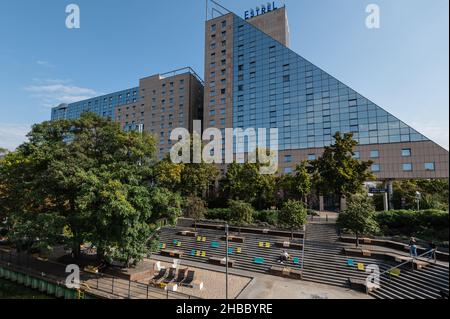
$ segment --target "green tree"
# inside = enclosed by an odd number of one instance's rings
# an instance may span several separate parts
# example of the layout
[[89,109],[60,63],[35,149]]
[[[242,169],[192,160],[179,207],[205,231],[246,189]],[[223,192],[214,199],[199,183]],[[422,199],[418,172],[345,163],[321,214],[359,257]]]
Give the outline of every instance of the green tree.
[[[145,246],[153,225],[161,216],[154,194],[155,190],[150,184],[155,158],[155,140],[150,134],[135,132],[124,132],[117,123],[86,112],[77,120],[66,120],[46,122],[34,126],[28,136],[30,141],[23,144],[15,152],[8,154],[0,168],[0,178],[5,186],[6,192],[1,194],[0,203],[11,215],[11,228],[17,238],[26,238],[31,234],[40,240],[48,238],[48,245],[56,244],[50,233],[63,235],[62,241],[70,247],[77,258],[80,254],[80,245],[87,240],[97,246],[99,257],[106,260],[111,258],[128,264],[140,260],[145,253]],[[44,216],[49,216],[45,223],[36,221]],[[174,212],[169,210],[165,213],[171,216]],[[23,223],[26,219],[32,223]],[[43,225],[55,225],[50,228]],[[51,215],[56,222],[51,222]]]
[[240,225],[245,224],[251,224],[253,221],[254,210],[252,206],[250,204],[240,200],[229,200],[230,216],[231,221],[232,221]]
[[326,147],[322,156],[316,160],[310,162],[310,167],[317,190],[323,195],[332,195],[340,198],[344,196],[347,197],[360,191],[364,182],[375,178],[369,170],[373,162],[369,161],[360,161],[354,158],[354,147],[359,144],[353,139],[353,135],[349,133],[342,136],[338,131],[334,137],[335,142],[330,146]]
[[193,196],[189,196],[191,197],[186,198],[183,211],[184,212],[184,216],[188,218],[194,219],[195,227],[196,229],[196,224],[199,220],[204,219],[207,212],[206,204],[205,203],[201,198]]
[[205,198],[209,189],[209,188],[213,186],[218,176],[219,172],[215,164],[199,163],[193,163],[191,164],[185,164],[181,176],[180,192],[185,196],[195,196]]
[[395,208],[400,209],[410,209],[417,210],[416,197],[416,191],[421,193],[420,209],[433,209],[448,210],[449,186],[448,180],[438,180],[409,180],[395,181],[393,184],[393,203]]
[[349,198],[347,207],[339,216],[337,222],[338,226],[343,230],[347,230],[356,236],[356,246],[359,247],[359,235],[368,234],[377,232],[379,228],[377,223],[374,218],[375,216],[375,210],[370,197],[365,194],[354,194]]
[[182,175],[185,165],[186,164],[174,164],[170,159],[170,157],[166,157],[166,158],[156,164],[154,171],[154,176],[155,182],[158,186],[166,188],[174,192],[178,191],[180,188],[182,179]]
[[280,225],[286,228],[291,230],[291,237],[293,240],[293,231],[296,229],[300,229],[306,223],[307,215],[307,210],[302,202],[294,200],[289,200],[284,203],[282,208],[279,213],[278,217],[278,221]]
[[275,195],[276,185],[276,179],[275,175],[265,174],[261,174],[260,170],[261,166],[259,163],[245,163],[243,164],[233,163],[229,165],[226,176],[221,182],[222,190],[229,199],[240,200],[253,204],[260,209],[267,208],[276,203]]
[[9,151],[5,148],[0,147],[0,158],[7,154]]
[[311,191],[312,184],[311,177],[308,171],[307,166],[307,162],[300,162],[296,167],[294,174],[286,174],[281,176],[278,180],[278,189],[284,194],[283,198],[294,199],[300,199],[307,206],[307,198]]

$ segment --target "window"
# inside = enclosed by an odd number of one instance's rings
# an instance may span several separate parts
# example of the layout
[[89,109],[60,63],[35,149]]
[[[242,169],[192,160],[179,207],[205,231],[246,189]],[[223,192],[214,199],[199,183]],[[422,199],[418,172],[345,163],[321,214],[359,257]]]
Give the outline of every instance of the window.
[[225,28],[227,25],[227,21],[225,20],[223,21],[222,22],[222,28]]
[[292,169],[291,167],[287,167],[289,168],[285,168],[284,171],[285,174],[291,174],[293,170]]
[[433,162],[427,162],[429,163],[425,163],[424,166],[425,170],[428,171],[435,171],[435,163]]
[[360,159],[360,152],[359,151],[355,151],[354,154],[353,158],[356,159]]
[[211,27],[211,32],[215,32],[216,30],[216,24],[213,24]]
[[316,155],[314,154],[309,154],[308,156],[308,160],[311,161],[317,160],[316,159]]
[[370,158],[379,158],[379,151],[377,150],[372,150],[370,153]]
[[409,149],[402,149],[402,156],[405,157],[411,157],[411,149],[407,148]]
[[292,155],[285,155],[284,160],[284,162],[289,162],[287,163],[292,162]]
[[380,165],[378,164],[373,164],[371,167],[371,171],[374,172],[380,172]]
[[413,170],[413,165],[410,163],[406,163],[402,164],[403,171],[405,171],[409,172]]

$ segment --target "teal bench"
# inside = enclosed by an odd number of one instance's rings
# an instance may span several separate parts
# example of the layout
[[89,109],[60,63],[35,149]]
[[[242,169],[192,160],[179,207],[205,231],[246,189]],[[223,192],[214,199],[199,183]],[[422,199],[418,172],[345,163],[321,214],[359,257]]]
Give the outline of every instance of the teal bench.
[[293,264],[297,264],[296,265],[300,264],[300,258],[296,257],[294,257],[293,260]]
[[211,245],[212,248],[220,248],[220,243],[216,242],[212,242]]

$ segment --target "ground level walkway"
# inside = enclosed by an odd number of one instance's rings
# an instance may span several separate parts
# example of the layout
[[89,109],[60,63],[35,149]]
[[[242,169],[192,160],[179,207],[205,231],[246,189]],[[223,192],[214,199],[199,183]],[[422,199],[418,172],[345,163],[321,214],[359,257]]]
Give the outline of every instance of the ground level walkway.
[[[229,274],[235,276],[240,276],[252,279],[242,289],[237,295],[231,296],[240,299],[373,299],[373,297],[367,295],[347,288],[327,285],[299,280],[285,278],[259,273],[242,270],[234,268],[229,268]],[[205,269],[219,273],[225,278],[225,268],[220,266],[216,266],[198,262],[182,260],[180,265],[200,269]],[[152,255],[152,259],[167,262],[173,261],[173,259],[157,255]],[[221,281],[222,289],[225,290],[224,283],[225,282]],[[234,286],[233,281],[229,284]],[[217,291],[217,287],[213,289]]]

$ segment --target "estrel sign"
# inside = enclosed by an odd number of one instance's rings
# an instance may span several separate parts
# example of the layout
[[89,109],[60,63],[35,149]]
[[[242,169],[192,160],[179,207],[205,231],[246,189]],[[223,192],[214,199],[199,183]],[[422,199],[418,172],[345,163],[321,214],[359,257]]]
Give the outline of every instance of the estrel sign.
[[269,1],[266,5],[261,5],[261,7],[257,7],[254,9],[250,9],[249,11],[245,11],[244,17],[245,15],[245,20],[252,18],[256,16],[262,15],[264,14],[278,9],[278,8],[275,3],[275,1],[274,0],[271,4]]

